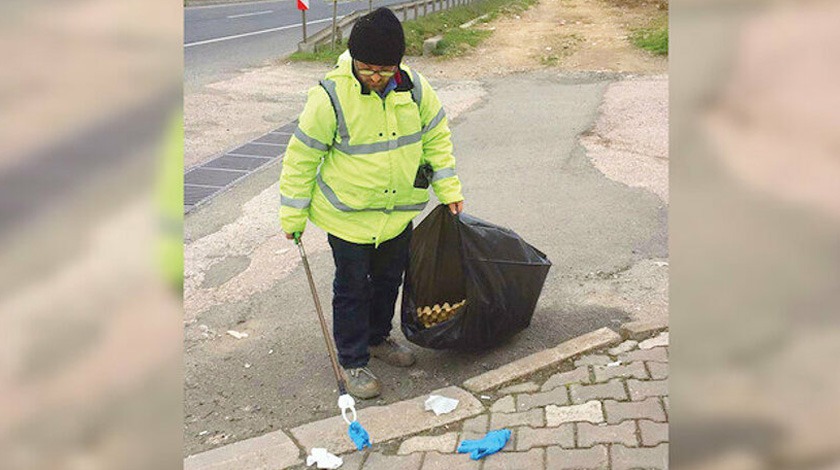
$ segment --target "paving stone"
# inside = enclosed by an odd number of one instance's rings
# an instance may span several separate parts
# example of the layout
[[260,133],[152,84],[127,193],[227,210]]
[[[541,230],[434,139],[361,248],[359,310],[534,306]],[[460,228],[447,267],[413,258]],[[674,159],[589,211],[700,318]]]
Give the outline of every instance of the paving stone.
[[544,449],[543,448],[533,449],[527,452],[501,452],[485,458],[483,470],[540,470],[544,469]]
[[576,367],[594,365],[605,365],[614,361],[608,356],[604,355],[588,355],[590,356],[585,356],[578,359],[574,362]]
[[184,470],[198,470],[209,469],[216,470],[265,469],[286,468],[302,462],[299,449],[291,439],[282,431],[275,431],[264,435],[244,440],[194,455],[184,459],[183,466]]
[[657,320],[653,321],[636,321],[623,324],[620,328],[621,336],[626,339],[631,339],[640,341],[651,335],[659,332],[668,328],[667,320]]
[[574,431],[573,424],[565,424],[558,427],[550,428],[540,428],[520,427],[517,431],[516,451],[524,451],[534,447],[557,446],[566,447],[570,448],[574,447]]
[[611,449],[611,470],[637,469],[639,468],[650,469],[668,469],[668,444],[660,444],[659,446],[651,448],[630,448],[620,445],[614,445]]
[[617,346],[608,350],[609,354],[614,356],[628,352],[636,348],[638,341],[634,340],[626,340]]
[[561,387],[550,391],[532,394],[521,394],[517,396],[516,404],[518,411],[524,411],[539,407],[543,407],[551,404],[559,406],[569,404],[568,396],[565,388]]
[[648,362],[646,365],[650,373],[651,378],[656,380],[667,379],[668,375],[668,364],[655,362]]
[[405,456],[389,456],[376,452],[369,455],[363,466],[363,470],[392,470],[396,469],[405,470],[419,470],[420,468],[423,454],[413,454]]
[[633,362],[629,363],[610,367],[602,366],[595,366],[594,371],[597,382],[603,382],[616,377],[633,377],[639,379],[647,379],[648,375],[643,363],[641,362]]
[[490,425],[490,429],[496,430],[497,429],[518,426],[524,426],[541,427],[545,426],[544,415],[542,409],[534,409],[529,411],[517,413],[491,413]]
[[366,456],[368,452],[367,450],[362,452],[356,451],[349,453],[339,455],[343,462],[340,468],[343,470],[360,470],[365,456]]
[[485,437],[486,432],[475,432],[465,431],[460,434],[458,442],[461,442],[467,440],[479,440]]
[[637,361],[655,362],[664,363],[668,363],[667,348],[663,347],[657,347],[652,349],[642,350],[635,350],[618,356],[618,359],[623,363],[629,363]]
[[606,421],[611,424],[616,424],[624,420],[631,419],[647,419],[659,422],[665,422],[666,418],[661,404],[657,398],[651,397],[643,401],[629,402],[618,402],[611,400],[604,400],[604,410],[606,414]]
[[589,383],[589,368],[586,366],[580,366],[570,371],[558,373],[553,375],[542,385],[541,390],[546,391],[550,390],[573,383]]
[[[427,452],[423,463],[422,470],[479,470],[481,462],[472,460],[461,454],[442,454],[435,452]],[[344,470],[344,466],[340,468]]]
[[669,345],[669,332],[663,332],[657,336],[643,341],[639,343],[639,349],[643,350],[650,349],[656,347]]
[[547,464],[546,468],[552,470],[577,469],[604,469],[608,467],[609,463],[609,459],[606,446],[600,445],[585,449],[566,449],[559,447],[546,447],[547,459]]
[[[424,403],[429,394],[382,406],[371,406],[364,408],[364,426],[377,442],[382,442],[457,422],[485,412],[484,406],[471,394],[457,387],[448,387],[430,392],[430,394],[440,395],[459,400],[459,405],[454,411],[438,416],[424,410]],[[350,451],[355,448],[351,440],[347,438],[346,432],[347,426],[342,417],[338,416],[302,425],[291,430],[292,435],[303,448],[323,447],[336,454]]]
[[620,336],[609,328],[604,328],[576,337],[557,346],[531,355],[469,379],[463,383],[464,388],[475,393],[483,392],[506,384],[562,362],[589,351],[613,345],[620,341]]
[[443,453],[451,453],[455,451],[458,439],[458,433],[451,432],[436,436],[417,436],[408,439],[401,444],[397,453],[400,455],[410,454],[416,452],[426,452],[435,451]]
[[578,447],[590,447],[596,444],[621,443],[629,447],[634,447],[638,446],[636,434],[636,427],[634,421],[624,421],[623,423],[615,425],[602,424],[598,425],[584,422],[577,423],[578,437]]
[[513,395],[509,395],[502,398],[498,400],[491,406],[490,411],[494,413],[512,413],[516,411],[516,407]]
[[630,395],[631,400],[640,401],[646,398],[654,396],[668,396],[668,383],[666,380],[652,381],[641,381],[633,379],[629,379],[626,381]]
[[501,395],[506,395],[518,393],[530,393],[535,392],[540,390],[540,386],[532,382],[527,382],[511,386],[502,389],[497,392]]
[[642,446],[654,446],[660,443],[668,442],[669,427],[668,423],[658,423],[646,420],[640,420],[638,423],[641,436]]
[[663,397],[662,400],[663,400],[664,408],[667,414],[668,413],[670,412],[669,400],[669,397]]
[[586,421],[594,423],[599,423],[604,421],[604,416],[601,402],[593,400],[584,404],[567,406],[561,407],[550,405],[545,408],[546,420],[546,425],[550,427],[555,427],[561,424],[571,422]]
[[615,379],[603,384],[584,385],[574,384],[570,386],[570,390],[572,402],[576,404],[584,403],[593,399],[601,400],[611,398],[617,400],[627,400],[627,394],[623,385],[619,379]]
[[483,414],[472,418],[468,419],[463,422],[462,427],[462,432],[470,432],[483,434],[487,432],[488,428],[489,415]]

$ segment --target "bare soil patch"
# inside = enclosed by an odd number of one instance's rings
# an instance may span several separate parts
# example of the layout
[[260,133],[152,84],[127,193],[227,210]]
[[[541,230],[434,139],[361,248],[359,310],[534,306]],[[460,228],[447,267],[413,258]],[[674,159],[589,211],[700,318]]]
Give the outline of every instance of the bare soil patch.
[[520,15],[499,18],[483,26],[494,31],[493,35],[471,53],[454,60],[412,58],[427,75],[463,76],[473,78],[488,75],[499,75],[543,68],[555,68],[572,71],[603,71],[645,74],[661,74],[667,72],[667,58],[641,50],[630,43],[629,37],[634,29],[644,27],[667,14],[663,3],[636,0],[541,0],[539,4]]

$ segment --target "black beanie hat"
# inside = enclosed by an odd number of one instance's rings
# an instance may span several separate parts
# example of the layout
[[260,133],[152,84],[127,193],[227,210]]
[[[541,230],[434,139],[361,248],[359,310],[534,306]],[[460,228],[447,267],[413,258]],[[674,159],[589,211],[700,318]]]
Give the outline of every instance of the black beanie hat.
[[389,9],[381,7],[357,20],[349,36],[348,45],[351,56],[355,59],[371,65],[384,66],[399,65],[405,51],[405,38],[402,26],[395,14]]

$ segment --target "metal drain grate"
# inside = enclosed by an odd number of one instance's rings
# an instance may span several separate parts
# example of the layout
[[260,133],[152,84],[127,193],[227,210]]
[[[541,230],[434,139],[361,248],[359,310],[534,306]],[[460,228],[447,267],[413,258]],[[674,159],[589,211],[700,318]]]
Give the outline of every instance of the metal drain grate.
[[186,214],[211,199],[265,165],[282,157],[293,133],[297,126],[297,119],[260,137],[226,152],[210,161],[192,168],[185,173],[184,180],[184,208]]

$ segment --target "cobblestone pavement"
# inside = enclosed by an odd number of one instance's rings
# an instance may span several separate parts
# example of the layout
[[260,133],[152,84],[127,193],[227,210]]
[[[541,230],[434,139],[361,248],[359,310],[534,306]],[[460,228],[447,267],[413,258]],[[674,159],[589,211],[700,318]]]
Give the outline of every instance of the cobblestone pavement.
[[[521,382],[476,396],[488,407],[486,413],[426,433],[375,445],[369,450],[342,455],[344,470],[398,469],[403,470],[483,470],[512,469],[523,470],[588,468],[627,469],[664,469],[668,467],[668,332],[640,341],[628,340],[610,349],[582,356],[551,371],[537,373]],[[465,454],[455,453],[461,440],[481,438],[487,430],[507,428],[512,431],[511,439],[503,451],[474,462]],[[301,464],[296,469],[307,468]]]

